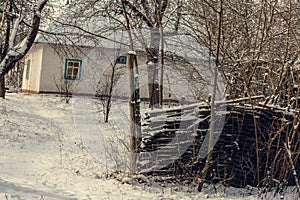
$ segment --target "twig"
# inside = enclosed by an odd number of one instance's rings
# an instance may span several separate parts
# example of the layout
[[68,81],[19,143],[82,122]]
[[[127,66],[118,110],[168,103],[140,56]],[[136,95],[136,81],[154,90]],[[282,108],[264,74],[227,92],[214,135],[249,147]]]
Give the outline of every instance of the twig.
[[290,149],[290,148],[287,143],[284,143],[284,145],[288,158],[290,164],[292,169],[293,174],[292,175],[294,178],[297,189],[298,195],[300,198],[300,188],[299,181],[297,176],[297,172],[294,165],[291,152]]

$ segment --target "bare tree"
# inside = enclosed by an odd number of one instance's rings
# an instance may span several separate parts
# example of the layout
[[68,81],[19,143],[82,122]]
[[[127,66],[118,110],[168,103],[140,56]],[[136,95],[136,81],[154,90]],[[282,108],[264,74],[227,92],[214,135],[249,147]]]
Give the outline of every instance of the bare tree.
[[[191,35],[195,41],[206,47],[209,55],[212,59],[216,60],[219,55],[219,70],[227,86],[227,90],[228,98],[251,97],[262,94],[271,97],[264,102],[282,106],[288,109],[293,106],[298,107],[297,103],[299,96],[299,82],[298,78],[299,70],[299,23],[299,2],[291,0],[285,1],[276,1],[268,0],[260,2],[252,0],[244,1],[223,1],[223,9],[222,28],[219,53],[213,47],[217,45],[218,30],[217,15],[218,11],[216,2],[202,0],[204,1],[189,1],[189,3],[184,5],[186,13],[183,14],[183,25],[187,34]],[[285,144],[284,148],[278,144],[277,149],[276,156],[267,148],[263,150],[260,148],[263,144],[260,138],[259,129],[255,129],[255,135],[256,163],[253,170],[256,174],[255,178],[257,182],[264,181],[260,173],[262,169],[266,169],[264,177],[270,176],[277,180],[282,184],[291,176],[295,167],[295,163],[299,156],[299,152],[294,149],[299,146],[299,142],[296,136],[300,134],[296,125],[296,129],[286,136],[285,140],[289,142],[291,146]],[[270,139],[267,145],[274,145],[275,141],[281,141],[280,133],[287,128],[285,123],[277,130],[269,130]],[[267,163],[261,159],[265,153],[269,155]],[[293,124],[297,124],[299,117],[296,112]],[[295,175],[294,178],[298,189],[299,188],[298,179]],[[255,117],[253,118],[254,126],[257,126]],[[252,106],[257,102],[251,101]],[[194,10],[189,14],[187,10]],[[283,169],[283,165],[288,167]]]
[[218,74],[219,60],[219,56],[221,40],[222,25],[223,15],[223,1],[219,0],[219,7],[217,11],[218,17],[218,21],[216,42],[216,53],[215,66],[213,72],[214,73],[213,80],[213,91],[211,101],[210,123],[209,140],[208,149],[208,153],[204,168],[202,169],[201,178],[198,188],[199,191],[201,191],[203,186],[204,180],[206,179],[207,173],[209,167],[212,154],[213,145],[213,140],[215,121],[215,105],[216,97]]
[[[227,85],[227,93],[229,98],[234,98],[264,94],[264,95],[269,96],[273,95],[273,103],[285,102],[286,106],[288,103],[287,97],[291,90],[292,85],[296,83],[292,71],[299,56],[299,41],[298,37],[299,29],[297,22],[299,19],[299,3],[291,0],[285,2],[279,1],[268,1],[259,2],[252,0],[246,1],[236,1],[224,2],[224,11],[225,9],[223,28],[221,39],[222,40],[220,52],[220,71]],[[189,4],[184,4],[184,10],[192,10],[197,7],[192,14],[183,14],[183,20],[186,33],[194,37],[195,41],[206,47],[210,55],[216,58],[216,53],[214,49],[216,38],[217,29],[216,14],[216,7],[214,3],[203,0],[204,1],[189,1]]]
[[[26,6],[21,2],[9,0],[2,2],[1,9],[1,22],[0,26],[1,42],[1,52],[0,75],[0,97],[5,98],[5,84],[4,77],[15,65],[18,61],[22,59],[29,50],[33,43],[38,33],[41,17],[41,12],[44,8],[48,1],[49,0],[41,0],[34,4],[33,9],[29,9],[30,3]],[[31,20],[31,24],[28,29],[24,33],[20,34],[23,26],[27,26],[25,15],[27,12],[32,13]],[[30,10],[23,10],[25,6]]]
[[111,108],[112,102],[112,98],[114,94],[113,91],[114,87],[120,78],[125,72],[125,68],[121,66],[122,67],[118,67],[116,61],[113,63],[111,63],[111,68],[109,68],[109,70],[103,72],[103,74],[100,79],[97,88],[96,97],[97,95],[100,99],[102,104],[104,117],[104,121],[107,123],[109,119],[109,115]]
[[55,84],[58,91],[61,96],[63,101],[68,104],[72,96],[74,85],[74,81],[72,80],[68,80],[63,77],[63,76],[57,77],[59,78],[54,77]]
[[[142,47],[148,56],[147,60],[149,76],[149,95],[152,100],[151,104],[159,106],[159,102],[163,98],[162,94],[163,74],[163,61],[164,57],[163,52],[163,41],[164,29],[168,28],[168,31],[176,31],[176,26],[178,30],[178,20],[175,20],[179,14],[180,0],[175,2],[167,0],[160,0],[156,1],[150,0],[146,0],[142,1],[138,0],[123,0],[119,1],[115,0],[110,0],[108,1],[83,1],[79,4],[82,5],[73,11],[75,12],[70,12],[69,21],[58,22],[62,25],[72,27],[81,34],[98,42],[95,43],[101,44],[100,40],[103,41],[105,40],[110,41],[114,39],[108,37],[110,36],[118,31],[120,32],[125,29],[130,37],[129,41],[120,41],[120,38],[114,41],[132,50],[138,45]],[[109,25],[104,27],[96,24],[93,26],[86,26],[81,24],[84,19],[94,24],[94,20],[103,21]],[[159,69],[161,69],[161,73],[157,74]],[[144,31],[147,29],[148,33]],[[157,80],[161,78],[160,82]]]

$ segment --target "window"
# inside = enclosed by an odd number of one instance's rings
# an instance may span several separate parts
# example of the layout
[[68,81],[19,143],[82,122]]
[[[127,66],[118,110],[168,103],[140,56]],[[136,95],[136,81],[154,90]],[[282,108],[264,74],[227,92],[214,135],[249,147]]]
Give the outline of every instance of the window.
[[65,69],[64,78],[68,80],[79,80],[80,78],[81,72],[82,62],[81,60],[73,59],[66,59],[65,65]]
[[127,60],[127,57],[125,56],[117,56],[116,60],[116,64],[126,64]]
[[26,62],[26,80],[30,79],[29,78],[29,74],[30,70],[31,61],[29,58]]

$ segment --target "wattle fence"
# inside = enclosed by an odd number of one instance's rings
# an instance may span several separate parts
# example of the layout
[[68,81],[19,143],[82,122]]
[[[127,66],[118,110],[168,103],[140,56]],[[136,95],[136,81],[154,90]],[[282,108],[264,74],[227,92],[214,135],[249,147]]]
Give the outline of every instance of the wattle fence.
[[[295,110],[285,109],[271,105],[267,105],[253,100],[256,104],[250,104],[244,99],[232,101],[222,102],[217,102],[216,123],[223,127],[215,128],[214,139],[215,143],[205,181],[209,183],[220,183],[227,185],[238,187],[265,185],[270,186],[279,185],[294,185],[299,177],[300,169],[300,161],[299,156],[300,152],[299,117],[299,113]],[[208,104],[196,104],[149,112],[143,125],[142,144],[140,150],[138,161],[138,168],[141,173],[156,177],[162,180],[174,181],[197,182],[202,175],[202,170],[205,164],[207,155],[207,146],[209,135],[210,107]]]

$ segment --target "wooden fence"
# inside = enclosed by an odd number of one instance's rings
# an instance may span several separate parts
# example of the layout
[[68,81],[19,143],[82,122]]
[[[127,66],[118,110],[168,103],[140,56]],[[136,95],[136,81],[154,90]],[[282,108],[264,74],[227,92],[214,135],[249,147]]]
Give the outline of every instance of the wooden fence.
[[[238,100],[217,103],[216,124],[222,126],[219,133],[215,133],[215,143],[212,153],[212,157],[206,178],[206,182],[215,183],[220,182],[224,184],[239,187],[244,187],[248,185],[255,186],[262,184],[276,184],[278,183],[287,185],[295,184],[295,178],[299,178],[299,174],[295,174],[292,170],[294,166],[296,172],[300,172],[299,145],[299,128],[298,124],[299,120],[298,112],[294,110],[283,109],[272,105],[266,105],[256,102],[255,105],[247,104],[246,99]],[[210,106],[207,104],[196,104],[174,108],[149,112],[143,125],[142,141],[138,161],[138,169],[142,173],[166,180],[175,181],[186,181],[190,182],[199,180],[201,176],[201,171],[205,164],[207,149],[207,139],[209,135]],[[290,151],[293,163],[289,162],[288,156]]]

